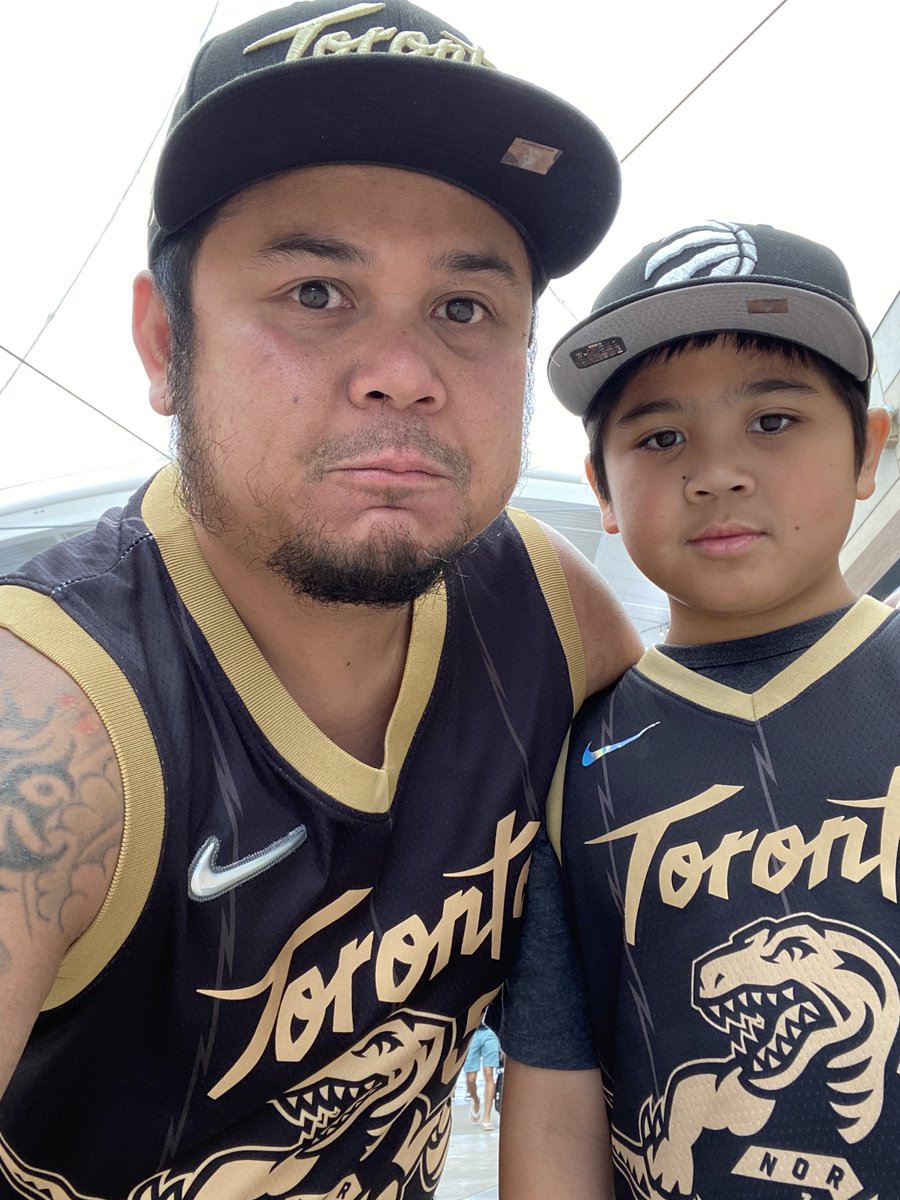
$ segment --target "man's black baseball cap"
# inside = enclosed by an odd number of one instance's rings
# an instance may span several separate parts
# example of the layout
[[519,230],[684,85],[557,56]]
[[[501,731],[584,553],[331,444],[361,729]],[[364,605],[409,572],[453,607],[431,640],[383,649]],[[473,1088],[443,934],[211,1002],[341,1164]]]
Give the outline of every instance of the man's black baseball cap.
[[441,19],[403,0],[346,5],[307,0],[258,17],[205,43],[198,54],[176,107],[156,172],[148,254],[152,264],[167,238],[207,210],[255,182],[284,170],[323,164],[374,164],[421,172],[459,186],[493,206],[517,229],[530,253],[540,285],[575,268],[595,249],[613,220],[621,194],[618,162],[606,138],[583,113],[554,95],[494,68],[482,49]]
[[646,247],[617,273],[596,298],[592,314],[569,332],[553,350],[548,368],[551,388],[568,411],[584,417],[598,394],[622,366],[647,351],[688,335],[733,331],[762,334],[800,345],[835,363],[866,387],[874,365],[871,337],[854,304],[848,274],[841,260],[827,247],[794,234],[763,225],[711,221],[678,230]]

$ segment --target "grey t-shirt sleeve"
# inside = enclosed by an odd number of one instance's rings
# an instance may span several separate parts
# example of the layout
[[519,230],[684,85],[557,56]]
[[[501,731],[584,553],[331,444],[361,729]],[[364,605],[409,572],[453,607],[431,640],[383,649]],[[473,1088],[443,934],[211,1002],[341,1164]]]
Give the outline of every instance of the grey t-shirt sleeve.
[[521,944],[513,969],[501,996],[500,1040],[504,1052],[526,1065],[557,1069],[591,1069],[598,1065],[590,1030],[585,983],[566,914],[560,865],[542,827],[535,842],[525,897]]

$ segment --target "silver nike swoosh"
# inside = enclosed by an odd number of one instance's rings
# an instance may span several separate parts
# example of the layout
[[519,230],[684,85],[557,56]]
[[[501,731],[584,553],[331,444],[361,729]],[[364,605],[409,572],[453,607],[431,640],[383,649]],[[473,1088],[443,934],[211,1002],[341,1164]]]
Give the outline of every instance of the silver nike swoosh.
[[638,739],[650,729],[653,728],[661,722],[654,722],[637,733],[621,741],[592,750],[589,742],[583,753],[582,765],[586,767],[591,765],[603,756],[621,748]]
[[211,835],[199,849],[190,867],[188,889],[189,897],[200,902],[216,898],[260,874],[284,859],[307,839],[306,825],[301,825],[264,849],[226,866],[217,867],[216,860],[220,845],[219,839]]

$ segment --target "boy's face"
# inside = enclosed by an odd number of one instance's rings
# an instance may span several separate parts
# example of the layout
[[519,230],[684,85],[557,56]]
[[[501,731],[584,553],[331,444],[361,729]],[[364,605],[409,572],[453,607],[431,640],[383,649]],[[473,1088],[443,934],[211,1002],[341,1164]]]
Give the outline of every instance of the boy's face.
[[839,570],[838,556],[850,523],[855,501],[872,495],[876,465],[890,425],[883,409],[871,412],[866,458],[857,479],[850,415],[843,401],[818,369],[791,362],[779,354],[738,351],[723,338],[711,346],[643,367],[627,384],[605,428],[603,447],[610,499],[600,499],[605,531],[619,532],[639,569],[670,596],[671,618],[668,642],[690,644],[753,636],[825,613],[854,599]]

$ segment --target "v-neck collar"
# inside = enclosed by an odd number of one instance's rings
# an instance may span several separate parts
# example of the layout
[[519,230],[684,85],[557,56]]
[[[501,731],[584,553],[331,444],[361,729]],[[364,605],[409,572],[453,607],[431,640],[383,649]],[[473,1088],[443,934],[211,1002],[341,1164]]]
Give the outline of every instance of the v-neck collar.
[[190,519],[177,498],[177,469],[173,465],[162,470],[150,483],[142,504],[142,516],[158,545],[166,567],[182,599],[259,729],[278,752],[315,787],[362,812],[386,812],[392,804],[398,777],[432,691],[442,651],[447,619],[447,599],[444,585],[414,602],[412,629],[400,691],[385,735],[383,766],[377,768],[361,762],[331,741],[308,717],[280,682],[211,572],[199,546]]
[[662,687],[708,710],[748,721],[760,720],[789,703],[833,669],[879,628],[893,613],[892,609],[866,594],[823,636],[758,690],[751,693],[742,692],[697,673],[654,648],[648,650],[636,666],[637,671]]

